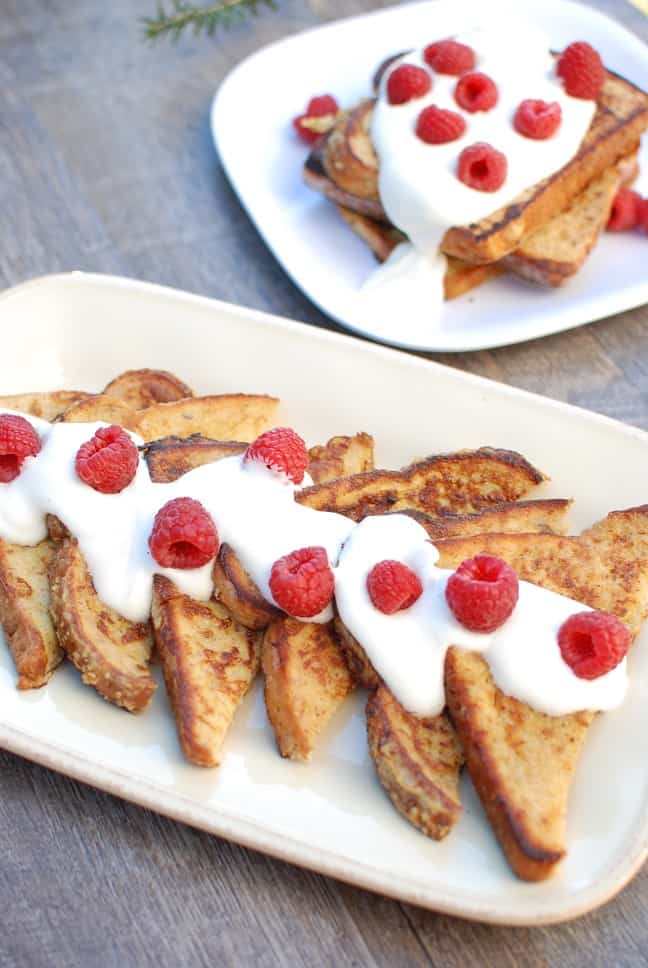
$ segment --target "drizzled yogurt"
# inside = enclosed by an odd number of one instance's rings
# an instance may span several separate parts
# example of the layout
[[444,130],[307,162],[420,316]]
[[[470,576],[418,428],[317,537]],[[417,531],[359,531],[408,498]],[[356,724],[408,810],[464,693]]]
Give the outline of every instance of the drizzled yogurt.
[[[486,112],[469,113],[460,108],[453,96],[458,77],[435,73],[425,62],[422,49],[404,55],[386,70],[372,117],[371,136],[379,162],[379,196],[389,220],[410,239],[398,245],[384,265],[376,269],[359,292],[356,310],[377,334],[414,340],[424,337],[440,314],[443,298],[443,282],[447,261],[438,248],[449,227],[473,224],[507,205],[524,191],[559,170],[574,157],[595,113],[596,102],[567,96],[557,75],[547,35],[525,22],[511,22],[504,31],[501,25],[471,30],[455,38],[475,50],[475,70],[489,75],[498,87],[498,105]],[[506,156],[509,170],[503,186],[495,192],[481,192],[464,185],[456,176],[457,159],[463,148],[478,142],[486,142]],[[533,140],[520,135],[513,126],[513,115],[521,101],[530,98],[559,103],[563,118],[557,133],[545,140]],[[459,139],[442,145],[428,145],[414,134],[419,113],[431,104],[463,115],[467,129]],[[388,76],[402,63],[418,65],[431,73],[431,91],[402,105],[390,105],[385,93]]]
[[[156,512],[172,498],[190,497],[201,502],[215,522],[221,541],[229,543],[266,600],[274,602],[268,585],[273,562],[297,548],[323,546],[335,573],[335,600],[342,620],[367,653],[370,661],[401,703],[415,715],[430,716],[440,712],[444,704],[443,667],[446,649],[452,644],[484,653],[497,684],[506,693],[552,715],[587,709],[611,709],[623,700],[627,684],[626,660],[611,672],[592,681],[579,679],[561,658],[557,643],[557,630],[568,616],[585,609],[585,605],[522,581],[515,613],[492,635],[469,632],[455,620],[445,601],[445,584],[451,572],[438,568],[438,552],[421,526],[406,515],[371,516],[358,524],[339,514],[315,510],[295,502],[296,487],[284,476],[237,455],[195,468],[171,483],[153,483],[144,459],[140,458],[134,480],[119,494],[101,494],[82,482],[74,471],[77,449],[106,423],[51,423],[24,414],[42,439],[39,455],[27,458],[17,479],[0,487],[0,538],[18,545],[35,545],[47,536],[46,514],[56,514],[77,540],[101,600],[131,621],[145,621],[150,614],[153,575],[166,574],[182,592],[203,601],[213,595],[212,562],[196,569],[165,569],[154,561],[147,546]],[[369,571],[379,560],[398,559],[417,571],[424,593],[410,609],[386,616],[372,605],[365,585]],[[325,622],[333,616],[330,606],[312,621]],[[139,446],[142,439],[130,434]]]

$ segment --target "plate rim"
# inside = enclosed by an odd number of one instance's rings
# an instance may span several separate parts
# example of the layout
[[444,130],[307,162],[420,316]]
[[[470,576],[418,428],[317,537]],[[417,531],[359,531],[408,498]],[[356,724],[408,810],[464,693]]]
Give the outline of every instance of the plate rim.
[[[563,922],[587,913],[614,897],[634,877],[648,857],[648,795],[638,802],[639,822],[620,850],[613,853],[598,880],[566,901],[541,897],[538,913],[516,912],[514,898],[502,909],[438,882],[431,885],[345,858],[326,848],[317,847],[266,829],[255,820],[233,815],[226,807],[206,807],[170,787],[124,772],[13,725],[0,721],[0,746],[37,763],[159,813],[247,847],[368,890],[432,910],[490,924],[517,926],[537,926]],[[9,300],[28,290],[56,286],[76,288],[95,287],[127,289],[162,298],[194,302],[250,319],[258,324],[278,326],[306,337],[353,345],[363,353],[385,355],[403,366],[413,366],[430,372],[449,371],[456,380],[490,388],[513,399],[530,400],[619,432],[648,444],[648,432],[597,413],[432,361],[416,357],[365,340],[158,284],[103,274],[72,272],[37,277],[0,293],[0,313]]]
[[[577,307],[565,306],[555,310],[549,309],[522,335],[501,340],[476,336],[465,343],[430,341],[423,343],[406,342],[377,336],[332,311],[320,298],[304,288],[285,257],[269,240],[268,235],[258,217],[255,206],[249,206],[234,162],[227,147],[223,148],[222,129],[219,118],[229,96],[228,89],[231,83],[236,83],[239,73],[246,73],[250,65],[274,49],[291,45],[313,34],[331,31],[363,21],[394,15],[396,11],[425,5],[426,0],[413,0],[395,8],[390,7],[341,18],[297,32],[279,40],[273,41],[256,50],[232,67],[215,91],[209,113],[211,134],[217,157],[240,204],[267,248],[293,283],[307,299],[330,319],[351,332],[367,340],[402,349],[419,352],[464,353],[515,345],[584,326],[642,306],[648,299],[648,281],[635,281],[620,291],[602,295],[595,303],[589,301],[586,316],[575,323],[572,319],[582,316]],[[553,0],[568,9],[579,11],[582,16],[590,16],[612,28],[613,33],[638,50],[647,46],[636,34],[603,11],[576,0]],[[529,10],[539,6],[537,0],[517,0]],[[547,327],[547,319],[553,321]]]

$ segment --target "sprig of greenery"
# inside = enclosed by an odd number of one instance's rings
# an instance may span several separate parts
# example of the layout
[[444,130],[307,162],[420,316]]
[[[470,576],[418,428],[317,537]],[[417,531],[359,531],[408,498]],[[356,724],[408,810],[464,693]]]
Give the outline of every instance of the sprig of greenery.
[[226,28],[248,15],[257,15],[262,7],[276,8],[275,0],[224,0],[204,6],[198,6],[178,0],[172,0],[172,6],[168,13],[160,1],[158,5],[157,17],[143,19],[146,37],[152,41],[162,36],[168,36],[175,41],[186,28],[192,27],[194,34],[206,33],[210,36],[219,28]]

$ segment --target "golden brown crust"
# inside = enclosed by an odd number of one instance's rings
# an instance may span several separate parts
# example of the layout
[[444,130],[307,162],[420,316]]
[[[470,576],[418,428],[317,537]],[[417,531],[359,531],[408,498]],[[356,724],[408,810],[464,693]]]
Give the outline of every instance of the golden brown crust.
[[380,686],[369,698],[366,709],[367,732],[369,748],[380,782],[398,811],[415,826],[428,836],[436,840],[444,839],[459,819],[461,812],[458,783],[463,756],[455,731],[445,715],[424,719],[413,716],[401,706],[387,688]]
[[222,603],[239,623],[249,629],[265,629],[272,620],[282,614],[280,610],[266,601],[230,546],[224,542],[221,548],[213,567],[214,598]]
[[237,709],[255,678],[259,666],[261,637],[237,624],[223,606],[215,602],[199,602],[179,592],[170,580],[162,576],[154,576],[152,619],[157,648],[182,750],[189,761],[197,765],[211,767],[218,766],[221,760],[224,741]]
[[144,368],[123,372],[107,384],[102,393],[116,398],[134,410],[144,409],[156,403],[173,401],[193,396],[193,390],[172,373],[162,370]]
[[45,684],[63,657],[49,613],[49,592],[48,569],[54,553],[53,545],[48,539],[33,547],[15,546],[0,539],[0,622],[9,645],[18,675],[18,689],[37,688]]
[[340,649],[344,657],[347,666],[355,682],[364,688],[374,689],[381,684],[381,680],[371,664],[364,650],[360,644],[350,632],[336,612],[334,620],[334,625]]
[[331,438],[323,445],[316,445],[310,448],[308,452],[309,459],[308,472],[315,483],[320,483],[340,477],[372,470],[374,466],[374,441],[372,436],[362,431],[352,436],[335,436]]
[[80,391],[75,391],[57,390],[59,391],[37,392],[0,396],[0,409],[8,409],[30,414],[45,420],[51,421],[70,406],[87,398],[90,394]]
[[101,602],[98,598],[85,562],[75,539],[66,539],[58,548],[50,565],[49,576],[51,601],[50,609],[61,647],[81,673],[84,682],[94,687],[104,698],[132,712],[140,712],[148,705],[156,685],[149,668],[152,646],[151,630],[148,623],[132,623]]
[[239,393],[197,397],[156,404],[135,413],[134,428],[146,442],[173,435],[183,438],[197,433],[216,440],[229,441],[250,441],[275,424],[279,402],[275,397]]
[[544,480],[544,476],[516,452],[485,447],[475,451],[464,451],[453,454],[432,456],[398,471],[375,470],[307,488],[295,494],[298,502],[314,508],[342,513],[357,521],[368,515],[409,508],[435,515],[451,513],[469,513],[506,501],[513,501],[523,496],[534,486]]
[[476,513],[435,517],[420,511],[404,510],[396,513],[404,513],[418,521],[425,529],[432,541],[490,532],[505,533],[542,533],[565,534],[568,529],[568,513],[573,501],[566,499],[542,499],[499,504]]
[[353,681],[340,650],[332,624],[305,623],[289,617],[283,617],[273,620],[264,634],[262,657],[266,708],[281,755],[296,760],[309,760],[316,742],[327,724],[353,688]]
[[375,100],[371,98],[363,101],[349,112],[341,112],[333,129],[323,143],[323,164],[328,175],[338,187],[360,198],[378,200],[378,191],[377,180],[378,162],[370,137],[370,125]]
[[87,422],[104,421],[110,424],[118,424],[130,430],[136,429],[136,420],[134,411],[126,404],[116,398],[102,394],[97,394],[86,397],[66,408],[57,419],[63,422]]
[[247,449],[248,443],[233,441],[216,441],[198,434],[193,434],[186,438],[171,436],[149,442],[144,448],[143,452],[152,480],[156,482],[171,482],[196,467],[230,456],[243,453]]

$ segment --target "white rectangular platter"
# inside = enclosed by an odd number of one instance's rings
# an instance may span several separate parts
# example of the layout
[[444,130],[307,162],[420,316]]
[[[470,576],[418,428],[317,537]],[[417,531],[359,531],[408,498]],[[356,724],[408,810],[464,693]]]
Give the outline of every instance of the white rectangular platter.
[[[622,26],[590,7],[564,0],[499,0],[487,5],[481,0],[431,0],[403,5],[340,21],[290,37],[254,53],[235,68],[220,86],[212,108],[212,131],[223,166],[243,205],[276,258],[302,291],[328,315],[353,331],[399,346],[428,351],[463,351],[514,343],[568,329],[648,302],[648,262],[645,239],[637,232],[603,234],[582,270],[561,289],[545,289],[507,273],[446,304],[440,321],[423,334],[409,335],[405,318],[395,319],[391,337],[377,331],[356,297],[359,289],[375,268],[375,260],[365,243],[355,236],[329,202],[303,184],[302,168],[308,150],[296,137],[291,124],[313,94],[332,93],[345,108],[370,95],[370,81],[377,65],[388,56],[461,31],[483,21],[486,10],[489,22],[505,24],[510,13],[525,18],[546,31],[553,49],[560,50],[573,40],[587,40],[599,50],[607,67],[648,91],[648,57],[645,45]],[[648,193],[648,140],[644,137],[637,190]]]
[[[19,693],[7,649],[0,649],[0,746],[158,811],[237,842],[388,895],[466,917],[511,924],[539,924],[575,916],[607,900],[636,872],[646,856],[648,832],[648,630],[644,631],[631,656],[632,687],[624,707],[595,721],[578,773],[569,812],[569,854],[558,875],[542,885],[518,883],[503,860],[467,778],[463,782],[464,814],[455,832],[441,845],[427,839],[399,817],[377,782],[366,747],[361,695],[349,702],[331,726],[309,766],[282,760],[276,751],[258,687],[237,715],[220,770],[203,770],[182,761],[163,685],[147,712],[135,718],[101,700],[68,664],[57,671],[47,688]],[[281,396],[284,416],[311,444],[334,434],[366,430],[377,437],[379,464],[396,468],[416,456],[487,444],[518,449],[553,478],[546,493],[577,498],[572,521],[577,530],[613,509],[636,505],[648,500],[648,435],[608,419],[361,341],[207,299],[128,280],[73,274],[36,280],[0,295],[3,352],[0,362],[0,393],[60,387],[97,389],[122,369],[145,366],[172,369],[199,392],[258,391]]]

